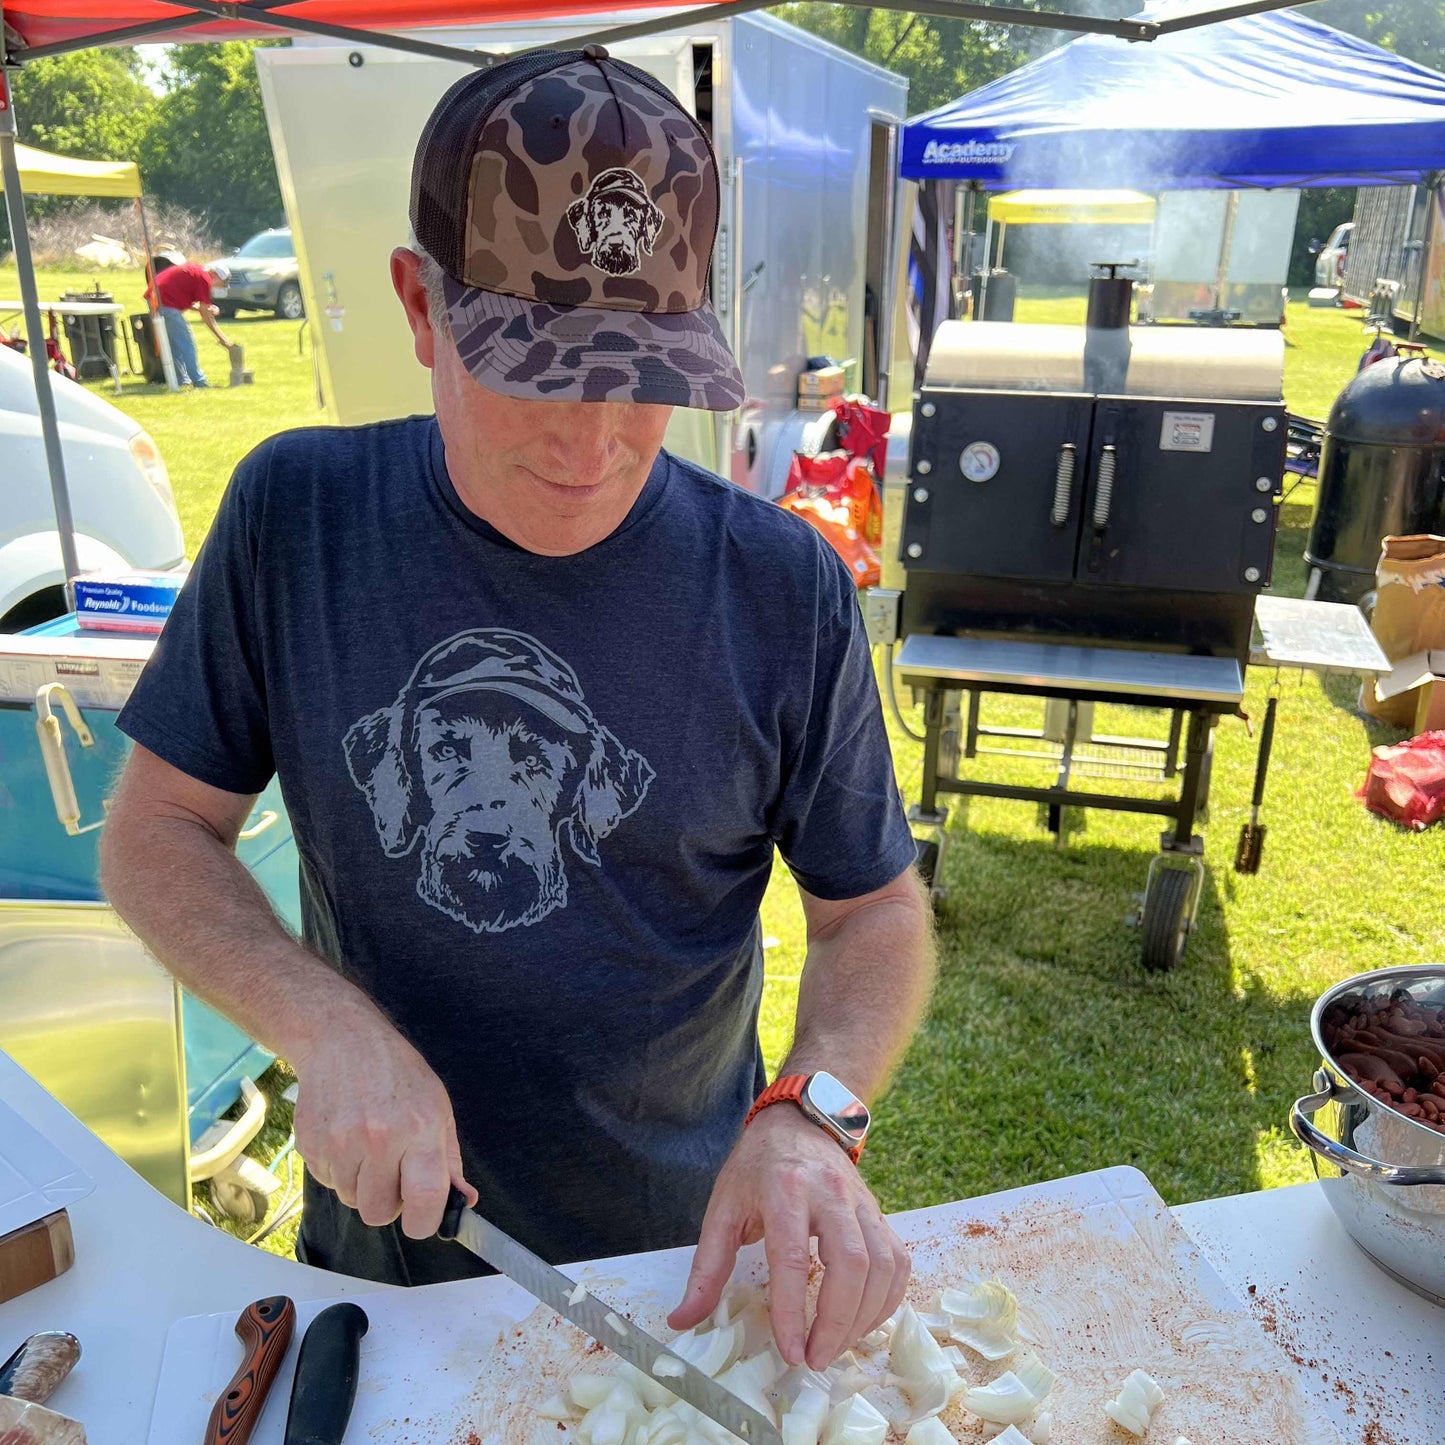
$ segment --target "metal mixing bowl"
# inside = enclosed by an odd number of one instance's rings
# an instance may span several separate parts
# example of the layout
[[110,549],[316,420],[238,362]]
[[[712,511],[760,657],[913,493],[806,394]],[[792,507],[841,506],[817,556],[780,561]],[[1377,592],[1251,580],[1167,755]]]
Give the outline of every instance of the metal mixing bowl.
[[1315,1092],[1296,1101],[1290,1112],[1290,1128],[1311,1150],[1316,1173],[1334,1211],[1349,1234],[1373,1260],[1403,1284],[1436,1303],[1445,1306],[1445,1135],[1401,1114],[1360,1089],[1334,1062],[1322,1036],[1322,1021],[1332,1006],[1396,999],[1445,1007],[1445,967],[1434,965],[1383,969],[1355,976],[1335,985],[1318,1000],[1311,1015],[1311,1031],[1323,1062],[1314,1077]]

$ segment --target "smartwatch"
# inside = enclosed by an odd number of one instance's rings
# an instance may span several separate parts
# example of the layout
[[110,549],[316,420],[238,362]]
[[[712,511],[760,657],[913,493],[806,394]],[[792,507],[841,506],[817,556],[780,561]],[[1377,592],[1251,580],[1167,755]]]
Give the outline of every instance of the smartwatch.
[[871,1120],[867,1106],[830,1073],[820,1071],[811,1075],[791,1075],[778,1078],[756,1100],[745,1121],[745,1127],[764,1109],[774,1104],[789,1102],[795,1104],[807,1118],[831,1136],[856,1164],[863,1150]]

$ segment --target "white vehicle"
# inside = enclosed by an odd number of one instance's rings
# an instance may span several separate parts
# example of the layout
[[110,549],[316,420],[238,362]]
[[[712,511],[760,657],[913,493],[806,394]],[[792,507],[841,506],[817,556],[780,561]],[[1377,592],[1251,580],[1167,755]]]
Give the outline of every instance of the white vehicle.
[[1315,270],[1315,286],[1339,289],[1343,284],[1350,240],[1354,227],[1353,222],[1345,222],[1335,227],[1328,239],[1317,255]]
[[[128,416],[73,381],[51,374],[74,522],[77,557],[82,572],[102,568],[168,568],[184,560],[183,537],[164,461],[152,438]],[[30,359],[7,347],[0,347],[0,632],[19,630],[63,613],[63,566]]]

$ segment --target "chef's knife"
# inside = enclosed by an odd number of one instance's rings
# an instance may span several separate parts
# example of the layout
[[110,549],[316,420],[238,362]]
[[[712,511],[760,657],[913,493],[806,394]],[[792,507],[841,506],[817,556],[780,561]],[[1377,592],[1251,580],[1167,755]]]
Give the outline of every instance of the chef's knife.
[[[461,1192],[453,1187],[438,1235],[458,1242],[603,1345],[749,1445],[782,1445],[782,1437],[771,1421],[580,1286],[470,1208]],[[659,1359],[670,1362],[661,1374],[653,1368]]]
[[345,1302],[330,1306],[319,1313],[306,1331],[299,1350],[283,1445],[341,1445],[354,1402],[359,1374],[360,1341],[369,1328],[367,1314],[355,1303]]

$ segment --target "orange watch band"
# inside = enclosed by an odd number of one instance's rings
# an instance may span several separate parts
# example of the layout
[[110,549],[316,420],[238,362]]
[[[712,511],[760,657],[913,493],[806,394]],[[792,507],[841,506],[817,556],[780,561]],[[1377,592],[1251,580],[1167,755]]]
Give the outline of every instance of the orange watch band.
[[[802,1095],[810,1077],[806,1075],[779,1076],[758,1096],[745,1119],[745,1129],[761,1111],[775,1104],[787,1102],[801,1104]],[[848,1146],[838,1141],[852,1162],[857,1165],[863,1151],[863,1144]]]

